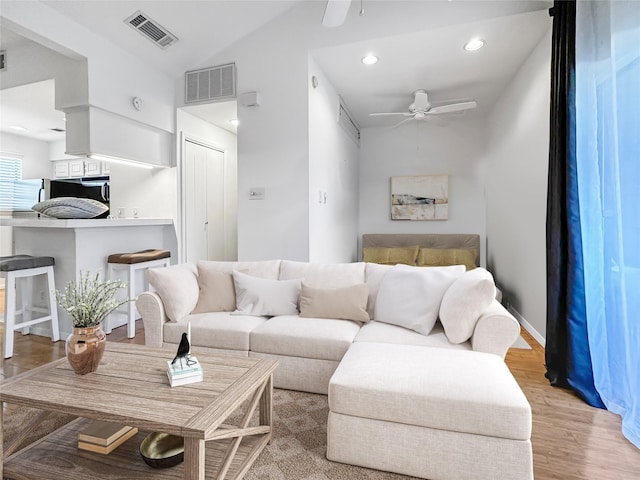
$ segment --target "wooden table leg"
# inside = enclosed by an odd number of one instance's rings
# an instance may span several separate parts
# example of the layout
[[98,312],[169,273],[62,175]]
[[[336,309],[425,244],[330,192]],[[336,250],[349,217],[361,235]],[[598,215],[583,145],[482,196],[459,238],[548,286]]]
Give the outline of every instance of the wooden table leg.
[[184,480],[205,480],[205,441],[203,440],[188,437],[184,437]]
[[3,418],[4,402],[0,401],[0,479],[4,478],[3,477],[4,452],[3,447],[4,442],[3,429]]
[[[260,418],[260,425],[267,425],[272,427],[272,414],[273,404],[272,400],[273,394],[273,376],[271,375],[267,381],[267,384],[262,394],[260,401],[260,408],[259,412]],[[269,444],[271,441],[273,430],[269,434]]]

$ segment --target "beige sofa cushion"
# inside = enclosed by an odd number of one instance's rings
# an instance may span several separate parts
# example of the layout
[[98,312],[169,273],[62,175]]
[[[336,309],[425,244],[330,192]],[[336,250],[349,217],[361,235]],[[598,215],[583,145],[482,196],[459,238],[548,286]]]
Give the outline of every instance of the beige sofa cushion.
[[233,316],[228,312],[211,312],[209,313],[193,314],[186,317],[179,323],[165,323],[163,329],[164,342],[177,344],[180,342],[182,333],[187,331],[187,323],[191,322],[191,345],[230,350],[248,351],[250,346],[250,332],[267,321],[264,317],[252,316]]
[[281,261],[279,260],[267,260],[265,261],[199,261],[196,265],[210,269],[214,269],[221,272],[231,273],[235,270],[257,277],[271,279],[278,279]]
[[315,288],[339,288],[365,283],[365,265],[363,262],[353,263],[331,264],[322,264],[282,260],[280,270],[279,278],[282,280],[299,279],[303,281],[308,285]]
[[456,280],[447,290],[442,299],[439,316],[449,341],[455,344],[467,341],[473,334],[477,320],[480,316],[491,304],[495,298],[496,292],[493,276],[485,268],[479,267],[467,272]]
[[411,329],[427,336],[437,321],[441,301],[445,292],[454,281],[465,272],[465,267],[461,265],[445,267],[414,267],[403,265],[396,265],[386,272],[380,284],[375,305],[374,316],[375,320]]
[[181,264],[168,267],[148,269],[146,273],[150,284],[160,297],[162,299],[166,314],[170,321],[175,322],[179,321],[192,312],[198,301],[199,290],[193,264]]
[[492,354],[436,348],[359,342],[351,346],[332,377],[329,387],[329,405],[332,412],[359,417],[410,425],[415,425],[447,431],[468,433],[517,440],[529,440],[531,435],[531,411],[528,401],[502,359]]
[[367,311],[371,319],[374,319],[375,305],[379,288],[383,278],[387,271],[394,267],[390,265],[382,265],[374,263],[366,263],[365,270],[365,276],[366,282],[369,288],[369,292],[367,306]]
[[237,315],[252,315],[265,316],[294,315],[298,313],[298,303],[301,284],[301,280],[284,280],[266,279],[244,274],[238,271],[233,271],[236,296],[236,309],[232,314]]
[[385,343],[454,349],[465,350],[472,350],[470,341],[458,344],[453,344],[448,340],[443,327],[440,322],[436,323],[429,335],[423,335],[412,330],[382,322],[372,321],[362,327],[353,342]]
[[251,351],[255,352],[298,357],[339,361],[352,343],[360,328],[358,323],[347,320],[320,318],[301,318],[297,316],[279,316],[272,318],[251,332]]
[[351,320],[362,322],[369,322],[369,315],[366,310],[368,295],[368,287],[365,283],[341,288],[321,289],[310,287],[303,282],[300,294],[300,317],[329,318]]

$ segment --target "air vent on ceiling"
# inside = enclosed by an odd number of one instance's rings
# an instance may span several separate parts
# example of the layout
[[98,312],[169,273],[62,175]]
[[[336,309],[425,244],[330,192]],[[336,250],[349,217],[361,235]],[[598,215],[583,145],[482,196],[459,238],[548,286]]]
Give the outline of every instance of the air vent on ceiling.
[[161,48],[167,48],[178,40],[177,37],[170,33],[167,29],[163,27],[139,10],[132,15],[125,19],[124,22],[153,42],[155,44]]
[[65,132],[65,130],[64,129],[56,128],[51,128],[50,130],[57,132]]
[[207,100],[218,100],[235,98],[236,94],[236,82],[235,63],[229,64],[191,71],[185,72],[185,103],[192,103]]

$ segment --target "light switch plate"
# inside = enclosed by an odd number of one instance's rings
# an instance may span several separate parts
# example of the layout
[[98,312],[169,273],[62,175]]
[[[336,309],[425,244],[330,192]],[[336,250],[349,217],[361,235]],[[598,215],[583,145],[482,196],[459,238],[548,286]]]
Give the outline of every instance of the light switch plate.
[[255,188],[251,188],[249,191],[249,199],[252,200],[264,200],[265,196],[265,189],[262,187],[257,187]]

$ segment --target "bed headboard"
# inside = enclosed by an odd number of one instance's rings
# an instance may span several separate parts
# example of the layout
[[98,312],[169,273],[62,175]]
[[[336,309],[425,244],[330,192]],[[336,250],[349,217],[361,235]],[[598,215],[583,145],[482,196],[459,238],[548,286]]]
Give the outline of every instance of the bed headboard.
[[457,249],[475,249],[478,253],[475,264],[479,266],[480,244],[480,235],[476,234],[363,234],[362,239],[362,247],[408,247],[417,245],[421,247],[428,248]]

